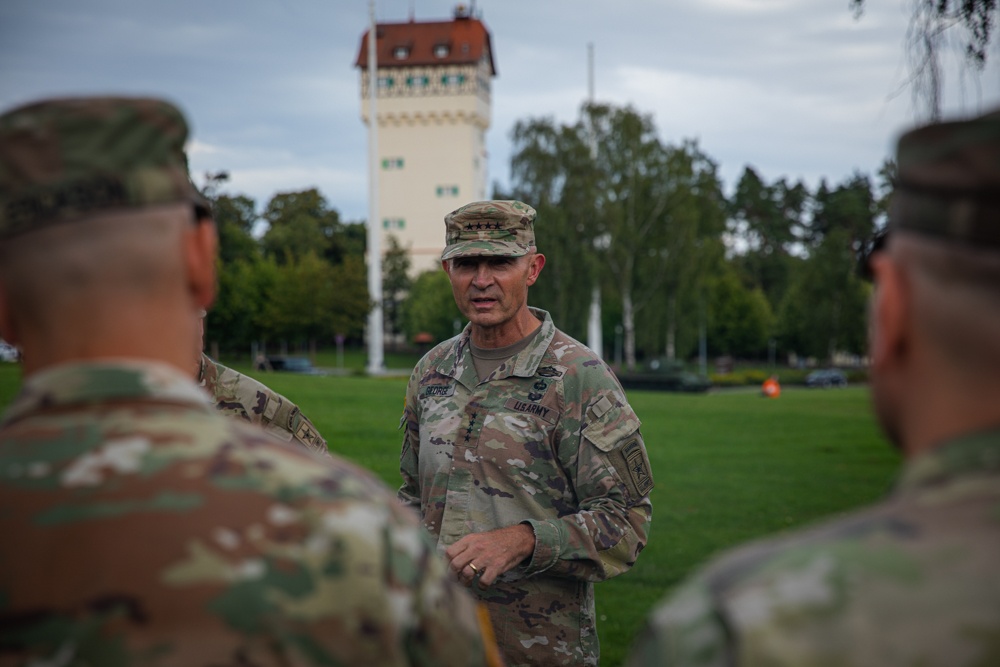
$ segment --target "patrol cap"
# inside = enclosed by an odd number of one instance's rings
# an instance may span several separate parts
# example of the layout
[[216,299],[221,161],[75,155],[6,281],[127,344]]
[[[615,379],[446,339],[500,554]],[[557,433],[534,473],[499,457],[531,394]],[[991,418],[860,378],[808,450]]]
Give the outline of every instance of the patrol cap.
[[442,260],[465,256],[505,256],[518,257],[526,255],[535,244],[535,239],[533,226],[536,213],[531,206],[516,200],[495,200],[470,203],[450,213],[445,217],[446,231],[446,247],[442,255]]
[[190,181],[184,149],[189,127],[180,111],[167,102],[154,99],[114,97],[92,97],[38,101],[0,115],[0,240],[56,224],[67,223],[100,213],[189,201],[197,208],[208,209],[209,205]]
[[888,231],[907,230],[973,245],[980,248],[1000,251],[1000,108],[990,113],[967,120],[928,125],[903,134],[898,142],[897,159],[898,176],[889,210]]

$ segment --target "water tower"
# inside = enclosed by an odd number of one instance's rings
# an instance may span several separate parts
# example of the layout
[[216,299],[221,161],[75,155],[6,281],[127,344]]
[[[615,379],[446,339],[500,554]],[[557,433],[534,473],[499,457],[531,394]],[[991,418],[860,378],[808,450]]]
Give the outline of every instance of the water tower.
[[[487,198],[487,157],[485,134],[490,124],[491,82],[496,73],[489,31],[464,5],[457,6],[452,21],[377,23],[376,32],[377,95],[376,99],[379,175],[378,210],[382,235],[381,251],[386,250],[390,233],[410,252],[414,273],[438,267],[444,244],[443,215],[466,203]],[[370,122],[369,103],[368,41],[370,31],[364,32],[355,64],[361,71],[362,118],[366,125]]]

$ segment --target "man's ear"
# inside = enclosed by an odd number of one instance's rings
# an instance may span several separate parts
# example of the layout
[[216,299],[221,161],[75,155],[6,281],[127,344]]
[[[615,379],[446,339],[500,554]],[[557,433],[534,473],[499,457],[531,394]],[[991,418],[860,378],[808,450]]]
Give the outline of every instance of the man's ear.
[[203,219],[186,229],[183,236],[185,263],[189,288],[196,308],[208,309],[214,300],[216,289],[216,263],[218,242],[216,228],[213,221]]
[[527,278],[527,285],[530,287],[536,282],[545,263],[546,259],[544,255],[540,253],[536,253],[531,257],[531,261]]
[[872,296],[870,346],[871,363],[873,372],[883,374],[898,367],[905,362],[910,346],[910,294],[905,272],[884,253],[872,258],[871,263],[876,285]]

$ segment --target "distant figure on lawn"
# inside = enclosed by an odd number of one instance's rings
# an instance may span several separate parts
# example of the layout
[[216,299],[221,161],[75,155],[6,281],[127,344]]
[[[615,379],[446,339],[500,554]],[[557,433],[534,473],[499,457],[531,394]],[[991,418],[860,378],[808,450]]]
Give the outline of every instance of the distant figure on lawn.
[[924,667],[1000,666],[1000,115],[999,111],[970,120],[930,125],[902,135],[898,147],[898,176],[885,235],[879,235],[864,263],[875,284],[870,307],[871,388],[875,412],[887,436],[903,453],[907,461],[893,493],[885,501],[849,516],[786,536],[750,545],[714,561],[654,610],[627,663],[632,667],[671,665],[723,666],[770,665],[920,665]]
[[178,109],[157,99],[81,98],[38,102],[0,115],[0,334],[23,349],[23,387],[0,421],[0,665],[155,665],[159,667],[225,665],[485,665],[487,660],[475,602],[447,573],[424,529],[380,481],[345,460],[323,458],[275,439],[257,427],[216,413],[193,378],[200,313],[212,302],[215,287],[216,229],[188,175],[184,150],[188,126]]

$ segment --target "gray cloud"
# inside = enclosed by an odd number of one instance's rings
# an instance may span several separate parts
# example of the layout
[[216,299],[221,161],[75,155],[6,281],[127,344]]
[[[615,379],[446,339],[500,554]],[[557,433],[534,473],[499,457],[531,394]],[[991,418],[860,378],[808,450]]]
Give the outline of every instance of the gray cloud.
[[[573,122],[587,93],[586,44],[595,43],[597,100],[630,105],[652,116],[666,142],[697,138],[730,185],[748,163],[770,178],[840,181],[856,169],[872,174],[890,152],[896,134],[916,119],[908,92],[893,96],[905,82],[906,4],[895,0],[870,0],[865,17],[854,21],[845,0],[632,0],[613,3],[596,0],[480,0],[474,4],[491,31],[500,75],[494,86],[493,125],[488,137],[490,179],[507,183],[510,129],[518,119],[540,115]],[[317,186],[346,219],[364,219],[367,208],[367,137],[360,119],[359,74],[352,66],[368,19],[368,3],[361,0],[158,1],[154,0],[6,0],[0,7],[0,105],[5,108],[44,96],[96,93],[153,94],[172,99],[184,108],[193,123],[192,169],[197,177],[205,171],[227,170],[232,176],[228,191],[249,193],[262,206],[274,192]],[[1000,104],[1000,69],[995,61],[983,76],[963,79],[950,67],[948,112],[971,112]],[[445,0],[379,0],[379,20],[406,21],[413,5],[418,19],[447,19],[455,3]]]

